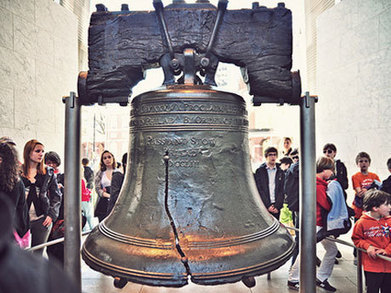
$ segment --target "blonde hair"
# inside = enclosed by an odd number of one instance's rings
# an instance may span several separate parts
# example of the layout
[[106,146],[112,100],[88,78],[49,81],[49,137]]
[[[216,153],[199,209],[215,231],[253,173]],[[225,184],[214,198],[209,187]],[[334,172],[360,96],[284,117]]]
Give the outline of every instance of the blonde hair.
[[320,173],[324,171],[325,170],[330,170],[334,171],[335,167],[334,162],[334,160],[328,157],[322,157],[318,159],[316,163],[316,173]]

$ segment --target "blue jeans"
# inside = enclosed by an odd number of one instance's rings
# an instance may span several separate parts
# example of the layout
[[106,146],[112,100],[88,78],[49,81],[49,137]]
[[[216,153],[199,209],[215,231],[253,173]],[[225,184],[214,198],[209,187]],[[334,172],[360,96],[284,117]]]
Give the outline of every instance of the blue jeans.
[[83,229],[83,232],[92,230],[94,228],[93,217],[94,219],[92,203],[91,201],[82,201],[81,204],[81,209],[83,213],[86,218],[86,224]]

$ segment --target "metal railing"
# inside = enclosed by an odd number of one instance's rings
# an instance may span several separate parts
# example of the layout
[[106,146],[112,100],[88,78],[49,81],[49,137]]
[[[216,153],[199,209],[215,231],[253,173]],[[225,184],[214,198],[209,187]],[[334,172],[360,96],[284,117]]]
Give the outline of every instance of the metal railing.
[[[361,255],[359,252],[357,255],[357,293],[362,293],[363,291],[362,272],[361,259]],[[30,251],[34,251],[40,249],[63,242],[64,242],[64,237],[62,237],[36,246],[26,249],[26,250]],[[366,250],[355,246],[353,244],[346,241],[331,237],[326,237],[326,239],[330,240],[337,243],[354,248],[361,252],[365,252],[366,254]],[[391,262],[391,257],[388,257],[377,253],[377,257],[384,260],[389,261]],[[300,232],[301,231],[297,228],[283,225],[288,229],[296,232]],[[92,230],[88,231],[82,232],[82,236],[88,235],[91,231]],[[268,279],[270,279],[270,275],[268,275]]]
[[[357,253],[357,293],[362,293],[363,291],[362,272],[362,268],[361,253]],[[343,240],[337,239],[339,238],[330,237],[326,237],[328,240],[357,249],[358,251],[366,253],[367,252],[365,249],[359,248],[354,245],[353,244]],[[384,260],[389,261],[391,262],[391,257],[388,257],[380,254],[376,254],[377,257]],[[296,232],[300,232],[301,231],[297,228],[284,225],[287,229],[292,230]]]
[[[29,251],[33,251],[37,250],[50,246],[63,242],[64,242],[65,238],[64,237],[60,237],[62,238],[59,238],[43,243],[27,249],[25,250]],[[92,230],[88,231],[82,232],[82,236],[88,235],[91,231]]]

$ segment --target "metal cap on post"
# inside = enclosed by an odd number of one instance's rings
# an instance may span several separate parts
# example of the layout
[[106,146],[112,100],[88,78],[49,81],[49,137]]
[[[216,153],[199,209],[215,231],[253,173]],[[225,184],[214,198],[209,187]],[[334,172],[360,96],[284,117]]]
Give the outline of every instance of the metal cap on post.
[[316,229],[316,174],[315,151],[315,103],[318,97],[309,95],[307,91],[305,95],[302,99],[300,107],[300,145],[301,149],[300,168],[301,172],[300,181],[300,207],[300,263],[305,265],[300,265],[300,292],[316,292]]
[[66,107],[65,112],[65,164],[64,172],[65,176],[64,201],[64,216],[65,220],[64,247],[64,268],[70,277],[72,277],[80,292],[81,292],[81,261],[80,254],[81,232],[81,215],[80,208],[81,202],[80,189],[81,185],[80,174],[80,115],[80,106],[77,98],[74,92],[71,92],[69,97],[64,97],[63,101]]

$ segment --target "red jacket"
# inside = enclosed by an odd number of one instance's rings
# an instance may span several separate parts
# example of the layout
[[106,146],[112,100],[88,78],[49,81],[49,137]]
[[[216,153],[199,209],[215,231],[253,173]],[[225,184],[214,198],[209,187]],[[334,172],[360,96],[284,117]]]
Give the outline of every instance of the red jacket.
[[[391,240],[390,238],[391,216],[385,217],[378,220],[364,213],[356,223],[353,230],[352,237],[355,246],[367,250],[370,245],[378,248],[385,249],[387,256],[391,256]],[[366,253],[362,253],[362,262],[364,271],[382,273],[391,273],[391,262],[379,258],[371,259]]]
[[331,209],[331,206],[328,200],[327,201],[327,196],[326,192],[328,183],[324,180],[318,177],[316,177],[316,225],[319,226],[323,227],[322,215],[321,212],[322,208],[328,211]]

